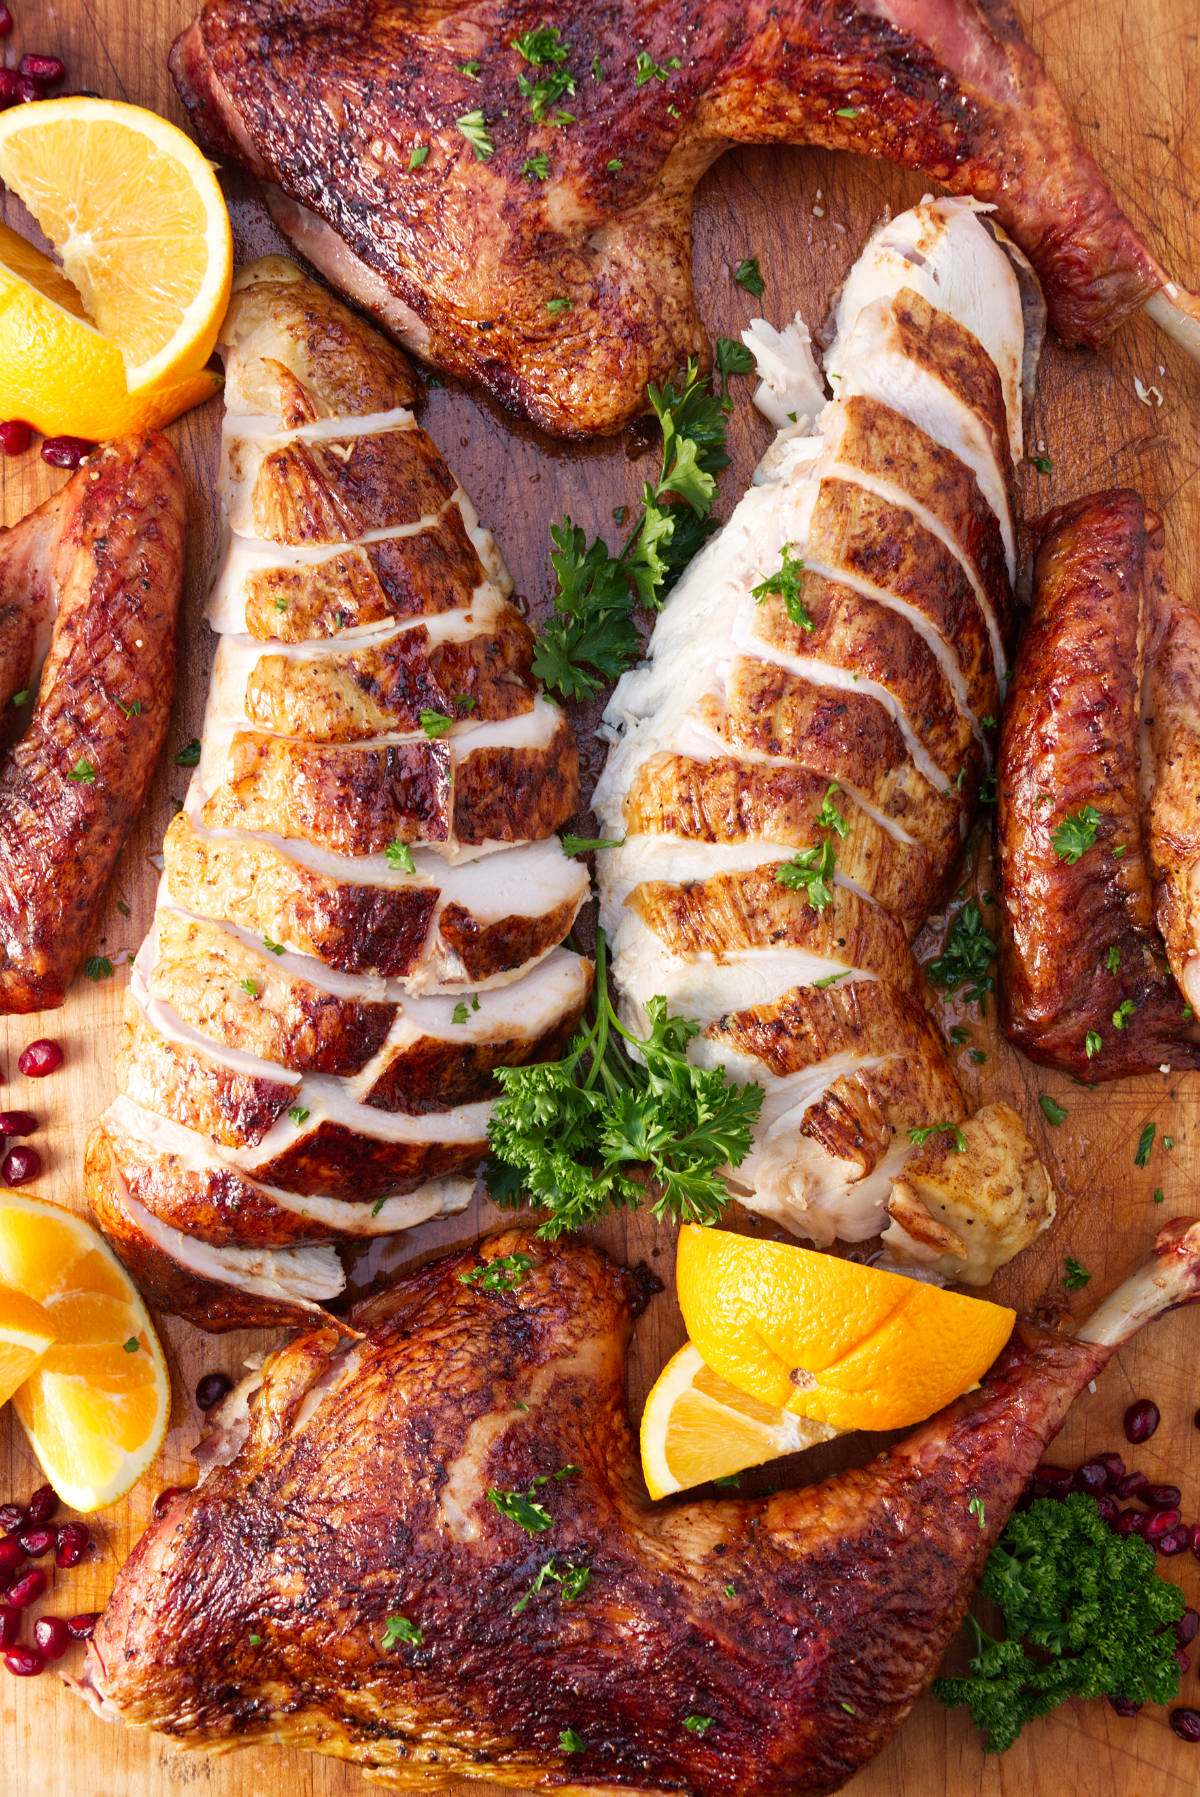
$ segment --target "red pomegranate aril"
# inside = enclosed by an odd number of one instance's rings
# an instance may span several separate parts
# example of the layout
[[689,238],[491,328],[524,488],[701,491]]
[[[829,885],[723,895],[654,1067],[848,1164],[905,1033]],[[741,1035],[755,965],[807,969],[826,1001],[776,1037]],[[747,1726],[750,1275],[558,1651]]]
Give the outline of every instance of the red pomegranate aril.
[[57,1660],[65,1653],[71,1642],[71,1637],[67,1623],[63,1618],[55,1616],[42,1616],[35,1622],[33,1631],[35,1643],[47,1660]]
[[9,7],[0,0],[0,37],[11,34],[14,24],[13,18]]
[[1160,1542],[1164,1536],[1174,1529],[1180,1520],[1180,1513],[1178,1509],[1155,1510],[1146,1516],[1144,1532],[1145,1538],[1152,1543]]
[[202,1411],[207,1412],[215,1407],[233,1389],[233,1380],[224,1372],[213,1372],[203,1376],[198,1382],[195,1391],[196,1403]]
[[28,1524],[31,1519],[26,1509],[14,1503],[10,1503],[0,1506],[0,1530],[6,1535],[13,1534]]
[[1047,1464],[1043,1464],[1036,1469],[1034,1475],[1034,1487],[1038,1494],[1055,1498],[1064,1497],[1070,1493],[1074,1482],[1074,1472],[1069,1468]]
[[80,1613],[68,1619],[67,1626],[69,1632],[74,1640],[86,1640],[91,1638],[100,1615],[99,1611],[98,1612]]
[[21,455],[27,452],[31,445],[33,433],[32,427],[23,421],[16,419],[0,422],[0,452],[7,456]]
[[9,1186],[18,1186],[38,1177],[42,1170],[41,1157],[37,1150],[31,1147],[17,1147],[8,1151],[0,1165],[0,1175]]
[[1200,1711],[1189,1707],[1177,1707],[1169,1712],[1170,1726],[1177,1736],[1189,1743],[1200,1743]]
[[1176,1662],[1181,1674],[1185,1675],[1189,1672],[1191,1663],[1188,1654],[1181,1649],[1177,1649],[1175,1655]]
[[7,1536],[0,1540],[0,1572],[12,1572],[24,1564],[28,1556],[19,1539],[14,1536]]
[[1119,1514],[1119,1509],[1116,1501],[1112,1496],[1105,1494],[1096,1499],[1097,1510],[1102,1519],[1111,1525],[1115,1524]]
[[20,1546],[28,1557],[32,1559],[40,1558],[56,1546],[58,1532],[53,1526],[40,1526],[35,1528],[29,1528],[21,1532],[17,1539]]
[[15,70],[0,67],[0,108],[6,108],[16,102],[18,77]]
[[1124,1430],[1126,1437],[1131,1443],[1140,1445],[1150,1439],[1159,1425],[1160,1413],[1156,1404],[1147,1399],[1139,1399],[1127,1408],[1124,1417]]
[[16,97],[19,103],[31,103],[39,101],[45,98],[45,94],[40,83],[31,76],[18,74],[16,85]]
[[1200,1630],[1200,1614],[1189,1605],[1175,1626],[1176,1640],[1181,1647],[1186,1647],[1193,1641]]
[[53,467],[72,470],[77,469],[81,463],[97,447],[94,442],[77,437],[64,435],[44,440],[41,450],[41,459]]
[[1125,1474],[1125,1463],[1119,1454],[1110,1451],[1097,1454],[1092,1457],[1093,1462],[1103,1467],[1108,1476],[1110,1481],[1114,1486]]
[[152,1516],[154,1520],[161,1520],[165,1515],[172,1501],[178,1496],[183,1494],[185,1488],[175,1487],[167,1487],[158,1493],[152,1505]]
[[45,1590],[47,1585],[47,1576],[41,1569],[33,1569],[11,1586],[8,1595],[8,1602],[18,1609],[23,1609],[36,1602]]
[[1117,1481],[1115,1488],[1117,1496],[1124,1500],[1138,1495],[1144,1491],[1149,1482],[1147,1475],[1143,1472],[1135,1469],[1126,1474]]
[[1090,1461],[1080,1467],[1075,1476],[1075,1484],[1078,1490],[1097,1497],[1107,1492],[1110,1485],[1110,1478],[1107,1469],[1097,1461]]
[[0,1650],[6,1649],[15,1644],[18,1638],[22,1616],[20,1610],[8,1604],[0,1604]]
[[20,58],[18,65],[18,74],[32,78],[45,85],[55,85],[65,77],[65,64],[62,59],[52,54],[38,53],[27,53]]
[[1147,1484],[1140,1494],[1140,1501],[1152,1510],[1161,1510],[1178,1508],[1181,1502],[1181,1489],[1171,1484]]
[[4,1653],[4,1663],[8,1671],[15,1676],[26,1677],[38,1676],[43,1672],[45,1665],[44,1655],[35,1647],[15,1646]]
[[1134,1717],[1140,1710],[1142,1705],[1126,1698],[1117,1696],[1110,1696],[1108,1700],[1112,1708],[1120,1717]]
[[1186,1551],[1189,1539],[1189,1531],[1186,1525],[1180,1523],[1171,1528],[1154,1542],[1158,1553],[1167,1558]]
[[1123,1536],[1134,1534],[1145,1536],[1148,1519],[1147,1514],[1131,1509],[1125,1509],[1119,1513],[1115,1525],[1117,1533]]
[[58,1495],[53,1486],[47,1483],[35,1489],[28,1502],[27,1511],[30,1524],[38,1525],[48,1522],[58,1510],[60,1501]]
[[23,1051],[18,1059],[18,1070],[22,1075],[32,1078],[42,1078],[54,1073],[63,1064],[64,1056],[62,1047],[56,1041],[42,1038],[30,1043]]
[[36,1117],[32,1113],[22,1110],[0,1112],[0,1136],[9,1137],[23,1137],[34,1133],[38,1126]]
[[1190,1530],[1190,1545],[1193,1555],[1200,1560],[1200,1524],[1193,1524]]
[[55,1563],[59,1569],[70,1569],[78,1565],[91,1544],[90,1530],[82,1522],[69,1522],[58,1527]]

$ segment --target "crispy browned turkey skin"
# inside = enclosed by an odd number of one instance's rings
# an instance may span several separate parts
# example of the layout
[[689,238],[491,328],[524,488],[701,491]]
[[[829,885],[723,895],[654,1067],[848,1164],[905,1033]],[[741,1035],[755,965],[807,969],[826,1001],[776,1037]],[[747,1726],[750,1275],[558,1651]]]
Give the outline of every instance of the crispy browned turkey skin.
[[[625,1411],[623,1357],[640,1282],[594,1249],[511,1231],[410,1274],[385,1295],[351,1312],[364,1339],[346,1346],[331,1330],[310,1331],[280,1350],[226,1403],[201,1451],[202,1484],[174,1499],[128,1560],[95,1635],[80,1687],[105,1714],[212,1750],[275,1740],[345,1757],[392,1788],[431,1788],[464,1776],[531,1788],[769,1797],[834,1792],[890,1738],[930,1680],[1025,1481],[1077,1393],[1143,1320],[1197,1293],[1200,1225],[1165,1229],[1152,1262],[1072,1340],[1021,1324],[984,1383],[869,1465],[776,1497],[650,1506],[643,1495]],[[517,1251],[535,1264],[511,1292],[486,1292],[462,1278],[480,1264]],[[531,1534],[488,1501],[488,1491],[531,1493],[550,1525]],[[585,1589],[565,1604],[550,1578],[528,1596],[548,1563],[589,1570]],[[713,1719],[701,1734],[684,1726],[689,1715]],[[565,1752],[565,1729],[584,1745]]]
[[183,474],[167,439],[153,435],[113,442],[88,459],[57,494],[0,536],[0,711],[7,724],[0,742],[28,723],[0,766],[0,1011],[26,1013],[60,1005],[85,954],[94,919],[130,827],[143,802],[168,725],[174,683],[176,622],[182,585],[186,502]]
[[[1019,651],[1003,726],[997,770],[1001,954],[1000,1012],[1005,1033],[1032,1058],[1091,1081],[1200,1064],[1200,1038],[1172,971],[1158,926],[1143,811],[1140,733],[1148,645],[1173,604],[1162,572],[1162,523],[1133,491],[1113,490],[1077,501],[1045,519],[1036,561],[1033,609]],[[1094,840],[1075,860],[1069,857],[1073,820],[1094,823]],[[1180,732],[1168,730],[1164,705],[1161,737],[1184,749]],[[1186,789],[1194,811],[1195,783]]]
[[283,258],[270,258],[242,270],[222,333],[227,365],[222,495],[230,539],[208,613],[219,640],[194,783],[164,842],[165,867],[153,927],[135,962],[117,1065],[118,1094],[87,1148],[88,1191],[97,1217],[154,1301],[212,1329],[308,1317],[344,1284],[333,1243],[402,1229],[467,1203],[484,1149],[497,1068],[557,1054],[583,1008],[591,966],[560,947],[587,889],[587,869],[566,857],[554,833],[577,808],[578,762],[572,731],[532,678],[532,638],[493,540],[409,407],[419,390],[406,357]]
[[[513,41],[548,22],[541,0],[302,0],[210,0],[171,53],[174,78],[204,146],[276,185],[275,218],[319,269],[422,356],[482,384],[547,429],[566,436],[611,431],[643,407],[646,382],[663,379],[707,342],[691,285],[691,200],[697,179],[731,142],[811,143],[879,155],[989,203],[1038,268],[1056,328],[1069,340],[1094,344],[1145,302],[1200,355],[1200,309],[1172,283],[1116,206],[1006,0],[752,0],[746,5],[587,0],[553,17],[569,50],[565,63],[524,61]],[[563,70],[573,87],[534,112],[517,85]],[[474,148],[455,121],[479,112],[486,135]]]

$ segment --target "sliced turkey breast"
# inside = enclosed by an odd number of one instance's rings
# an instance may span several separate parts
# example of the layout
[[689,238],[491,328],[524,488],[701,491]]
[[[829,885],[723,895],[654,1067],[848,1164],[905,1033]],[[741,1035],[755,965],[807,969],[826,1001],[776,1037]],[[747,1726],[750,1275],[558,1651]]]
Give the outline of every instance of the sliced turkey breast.
[[1156,915],[1173,972],[1194,1014],[1200,1015],[1200,615],[1160,582],[1155,591],[1151,643],[1147,664],[1145,712],[1153,770],[1148,836],[1155,891]]
[[[660,614],[644,665],[621,680],[605,716],[615,741],[593,805],[617,847],[598,855],[602,915],[623,1007],[635,1021],[656,994],[702,1027],[689,1053],[765,1090],[751,1151],[730,1180],[739,1197],[816,1242],[861,1241],[887,1228],[888,1250],[935,1275],[981,1281],[1051,1220],[1055,1196],[1014,1113],[1000,1110],[972,1130],[939,1033],[928,1013],[909,939],[947,887],[988,767],[1011,628],[1013,445],[1019,446],[1027,349],[1022,288],[1004,251],[967,204],[929,202],[889,224],[870,245],[840,295],[826,368],[835,393],[809,437],[787,422],[730,521],[692,565]],[[753,330],[767,402],[776,419],[813,409],[806,332]],[[943,1136],[963,1164],[948,1181],[928,1144]]]
[[587,869],[564,855],[554,833],[578,808],[578,756],[568,724],[531,678],[532,640],[495,547],[434,445],[407,409],[417,391],[404,357],[287,263],[271,258],[240,273],[223,335],[228,371],[222,490],[230,541],[208,612],[220,639],[192,792],[168,833],[155,924],[136,961],[117,1070],[120,1095],[94,1134],[87,1165],[95,1211],[154,1299],[210,1328],[293,1320],[337,1295],[344,1280],[331,1243],[408,1227],[466,1203],[485,1144],[497,1069],[559,1053],[586,1003],[591,966],[559,947],[588,891]]

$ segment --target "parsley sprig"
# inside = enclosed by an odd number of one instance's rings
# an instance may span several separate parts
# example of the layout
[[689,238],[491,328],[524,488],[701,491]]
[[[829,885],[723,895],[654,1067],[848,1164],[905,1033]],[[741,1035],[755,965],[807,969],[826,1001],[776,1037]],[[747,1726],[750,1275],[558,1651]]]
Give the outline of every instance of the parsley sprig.
[[985,1009],[986,994],[995,991],[995,980],[991,970],[997,951],[996,942],[987,930],[977,901],[972,897],[963,906],[948,932],[941,954],[927,966],[926,973],[930,983],[948,993],[955,993],[961,985],[967,988],[964,995],[967,1002],[978,1002],[982,1016]]
[[682,385],[648,386],[647,395],[662,432],[661,468],[656,481],[644,483],[641,511],[622,549],[614,556],[600,537],[588,544],[584,530],[567,517],[550,531],[554,549],[550,559],[557,579],[553,614],[540,626],[532,668],[547,690],[567,699],[581,700],[615,681],[639,654],[639,638],[633,615],[637,606],[658,610],[682,571],[717,525],[710,515],[716,497],[716,476],[729,462],[726,446],[727,381],[730,373],[747,371],[745,357],[726,351],[723,340],[717,343],[718,392],[699,376],[696,361],[689,361]]
[[591,1223],[613,1209],[638,1209],[651,1190],[653,1215],[701,1223],[716,1222],[729,1199],[720,1168],[735,1167],[746,1157],[763,1099],[762,1087],[733,1085],[722,1069],[703,1069],[687,1060],[686,1047],[700,1026],[669,1014],[665,998],[655,997],[645,1007],[652,1028],[646,1040],[633,1035],[617,1019],[606,985],[607,947],[603,931],[597,930],[595,984],[584,1023],[561,1060],[548,1064],[496,1069],[503,1090],[489,1122],[488,1190],[499,1205],[513,1209],[527,1200],[549,1212],[538,1233],[548,1239]]

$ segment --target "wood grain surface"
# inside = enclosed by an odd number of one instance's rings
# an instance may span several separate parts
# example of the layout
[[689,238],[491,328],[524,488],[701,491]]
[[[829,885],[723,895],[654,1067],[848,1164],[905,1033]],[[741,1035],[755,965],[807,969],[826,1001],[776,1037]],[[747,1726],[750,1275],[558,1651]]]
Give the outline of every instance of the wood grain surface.
[[[1001,1276],[994,1294],[1042,1314],[1083,1313],[1139,1259],[1164,1218],[1200,1208],[1200,1082],[1163,1074],[1091,1092],[1020,1060],[973,1011],[958,1061],[969,1092],[1015,1103],[1038,1139],[1064,1199],[1054,1230]],[[1018,8],[1120,200],[1178,278],[1200,288],[1200,13],[1194,0],[1018,0]],[[701,187],[696,218],[696,286],[711,330],[736,335],[759,309],[777,326],[798,309],[815,322],[882,210],[912,203],[921,185],[875,163],[811,151],[759,150],[726,156]],[[1200,373],[1141,319],[1099,355],[1047,347],[1028,449],[1053,458],[1052,474],[1023,471],[1029,513],[1099,486],[1128,482],[1165,509],[1171,565],[1180,591],[1200,602]],[[1027,1731],[1004,1758],[985,1758],[967,1720],[927,1699],[889,1749],[853,1782],[855,1797],[1066,1797],[1175,1797],[1200,1789],[1200,1752],[1173,1737],[1162,1709],[1121,1721],[1106,1704],[1069,1705]],[[0,1790],[8,1797],[267,1797],[347,1797],[368,1788],[357,1773],[325,1759],[265,1748],[215,1759],[176,1751],[154,1738],[100,1723],[52,1676],[21,1682],[0,1673]],[[453,386],[430,391],[425,422],[498,538],[518,585],[536,611],[546,598],[548,524],[566,511],[590,530],[610,528],[612,507],[635,500],[649,465],[645,447],[622,439],[581,449],[550,444],[488,404]],[[127,964],[106,984],[79,981],[65,1009],[39,1018],[0,1020],[1,1102],[37,1112],[47,1169],[36,1190],[81,1208],[81,1155],[87,1128],[112,1095],[114,1051]],[[93,950],[117,960],[137,948],[151,917],[161,836],[188,777],[173,758],[200,726],[212,647],[199,617],[212,555],[220,406],[213,404],[172,428],[189,477],[190,538],[179,686],[165,760],[115,877]],[[1155,1397],[1164,1422],[1136,1463],[1184,1486],[1186,1516],[1200,1516],[1199,1311],[1177,1313],[1124,1353],[1074,1408],[1055,1455],[1071,1464],[1102,1448],[1122,1448],[1120,1414],[1133,1395]],[[66,57],[69,82],[180,117],[164,60],[172,38],[193,16],[189,0],[12,0],[18,26],[7,50],[50,49]],[[264,1333],[210,1339],[174,1321],[163,1328],[175,1384],[173,1426],[157,1467],[129,1499],[93,1519],[101,1551],[88,1566],[57,1577],[47,1607],[63,1615],[101,1605],[161,1486],[189,1482],[200,1417],[191,1395],[201,1371],[238,1368],[244,1355],[271,1343]],[[669,1289],[640,1321],[629,1366],[634,1410],[683,1332]],[[732,508],[769,436],[741,381],[730,437],[735,460],[722,482],[722,511]],[[634,1217],[606,1226],[600,1238],[618,1257],[645,1257],[670,1284],[671,1232]],[[0,464],[0,517],[13,522],[61,479],[30,456]],[[483,1207],[395,1242],[375,1260],[396,1265],[468,1236],[488,1222]],[[26,1495],[40,1477],[14,1418],[0,1415],[0,1500]],[[240,256],[278,245],[250,188],[235,177],[228,185]],[[42,1033],[65,1043],[66,1069],[39,1085],[16,1074],[20,1047]],[[801,1482],[877,1445],[861,1436],[782,1469]],[[757,254],[768,286],[759,306],[731,282],[731,270],[746,254]],[[1067,1253],[1091,1269],[1087,1291],[1067,1297],[1060,1282]],[[1147,1168],[1134,1167],[1138,1135],[1149,1118],[1159,1131]],[[1200,1570],[1189,1555],[1168,1565],[1198,1602]],[[1069,1113],[1060,1128],[1046,1124],[1036,1100],[1050,1092]],[[581,718],[585,767],[594,779],[600,754]],[[1200,1676],[1185,1676],[1181,1702],[1200,1703]],[[19,224],[18,209],[0,196],[0,213]],[[1139,401],[1134,380],[1161,393]]]

